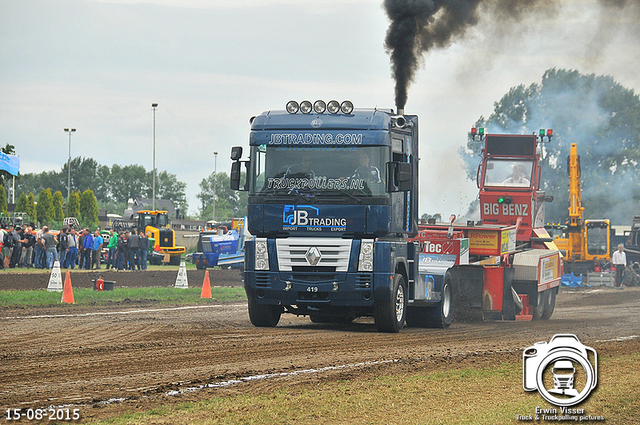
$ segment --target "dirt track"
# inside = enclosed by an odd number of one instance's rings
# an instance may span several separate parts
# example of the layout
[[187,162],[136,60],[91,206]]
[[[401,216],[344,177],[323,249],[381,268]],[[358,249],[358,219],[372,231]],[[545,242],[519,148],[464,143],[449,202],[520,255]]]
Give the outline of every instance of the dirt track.
[[[360,319],[348,326],[312,324],[308,319],[285,315],[276,329],[255,328],[249,323],[246,304],[211,305],[188,308],[167,308],[141,305],[96,309],[66,306],[36,311],[0,308],[0,387],[1,409],[71,405],[79,407],[84,419],[109,417],[126,410],[147,409],[164,404],[198,399],[226,393],[249,392],[299,383],[333,379],[355,379],[375,373],[434,367],[453,367],[461,363],[488,365],[506,361],[521,362],[522,349],[538,341],[547,341],[556,333],[575,333],[586,345],[615,352],[617,345],[609,340],[640,335],[640,288],[563,291],[558,296],[556,311],[551,320],[539,322],[514,322],[454,323],[448,330],[437,330],[405,328],[400,334],[378,334],[371,319]],[[295,375],[249,380],[244,378],[268,374],[285,374],[298,371]],[[193,391],[189,389],[208,384],[212,387]],[[633,347],[640,346],[640,339],[634,339]]]

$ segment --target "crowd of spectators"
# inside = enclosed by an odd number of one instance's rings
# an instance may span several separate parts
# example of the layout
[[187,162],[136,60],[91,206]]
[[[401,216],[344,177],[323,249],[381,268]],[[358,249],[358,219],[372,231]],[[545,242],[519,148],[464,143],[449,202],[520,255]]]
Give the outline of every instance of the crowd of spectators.
[[107,269],[128,270],[147,270],[147,254],[149,246],[149,239],[142,230],[138,233],[126,231],[116,233],[112,228],[108,236],[100,234],[100,229],[95,229],[93,235],[87,227],[79,230],[73,227],[65,227],[59,232],[52,232],[47,225],[36,231],[33,224],[18,226],[11,224],[1,224],[0,229],[0,268],[30,268],[51,269],[58,260],[61,268],[100,269],[103,261],[103,248],[107,252],[105,260]]

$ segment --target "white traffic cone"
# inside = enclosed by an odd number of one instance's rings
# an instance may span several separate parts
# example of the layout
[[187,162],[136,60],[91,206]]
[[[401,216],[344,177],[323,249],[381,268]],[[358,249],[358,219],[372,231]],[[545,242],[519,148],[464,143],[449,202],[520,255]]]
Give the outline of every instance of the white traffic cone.
[[175,284],[175,288],[186,289],[188,288],[188,281],[186,268],[186,264],[185,262],[181,262],[177,277]]
[[47,289],[48,291],[63,292],[63,282],[62,282],[60,266],[59,261],[55,261],[53,266],[48,285]]

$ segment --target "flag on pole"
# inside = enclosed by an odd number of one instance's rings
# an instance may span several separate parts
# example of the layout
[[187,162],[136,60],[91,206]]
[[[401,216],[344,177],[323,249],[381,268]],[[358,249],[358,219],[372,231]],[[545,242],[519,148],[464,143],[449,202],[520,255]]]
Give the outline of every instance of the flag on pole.
[[20,161],[18,156],[12,155],[8,155],[0,152],[0,170],[4,170],[8,172],[12,175],[17,176],[19,171],[20,165]]

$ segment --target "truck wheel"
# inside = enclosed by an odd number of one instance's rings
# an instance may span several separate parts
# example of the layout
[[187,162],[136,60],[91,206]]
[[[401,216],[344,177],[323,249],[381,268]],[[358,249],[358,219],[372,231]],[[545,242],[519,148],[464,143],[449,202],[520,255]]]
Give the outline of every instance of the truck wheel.
[[442,298],[437,307],[410,307],[407,309],[406,322],[409,327],[430,328],[445,328],[451,325],[453,315],[452,302],[452,289],[450,280],[445,280],[442,292]]
[[403,330],[407,308],[407,297],[405,278],[400,274],[395,274],[393,281],[393,286],[390,299],[376,300],[374,306],[374,319],[377,329],[381,332],[396,333]]
[[544,292],[548,293],[544,311],[541,317],[542,320],[548,320],[552,315],[554,311],[556,298],[556,293],[557,291],[555,287]]
[[257,327],[275,327],[279,322],[281,315],[281,310],[279,306],[265,305],[257,304],[255,296],[248,296],[248,308],[250,320],[253,325]]
[[[533,320],[542,320],[545,312],[546,307],[549,302],[549,294],[550,290],[544,290],[546,291],[539,292],[537,296],[537,302],[535,306],[533,306]],[[554,297],[554,305],[555,303],[555,295]]]
[[207,267],[198,263],[196,263],[196,266],[197,270],[205,270],[206,268]]
[[441,328],[445,328],[451,325],[453,315],[452,300],[453,298],[451,281],[449,279],[445,279],[442,292],[442,297],[441,302],[439,307],[440,313],[440,317],[437,322],[437,327]]
[[181,256],[177,255],[173,256],[170,256],[169,266],[170,265],[178,265],[179,267],[181,260]]

